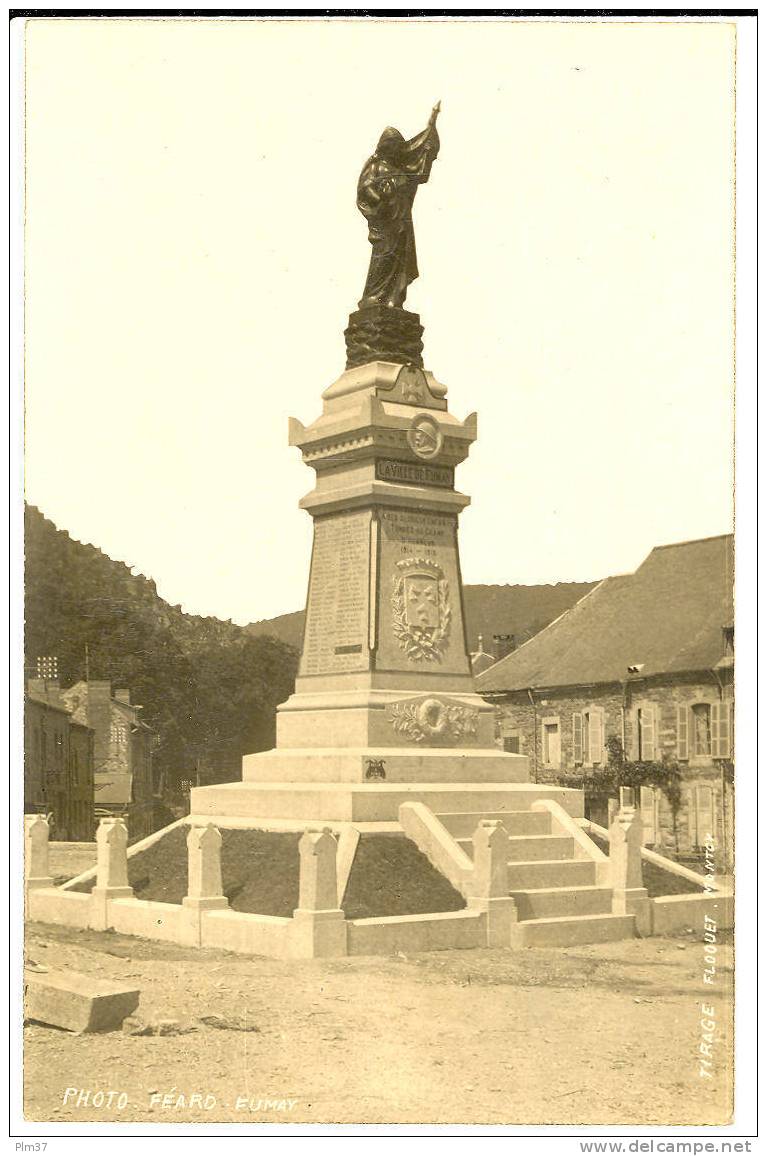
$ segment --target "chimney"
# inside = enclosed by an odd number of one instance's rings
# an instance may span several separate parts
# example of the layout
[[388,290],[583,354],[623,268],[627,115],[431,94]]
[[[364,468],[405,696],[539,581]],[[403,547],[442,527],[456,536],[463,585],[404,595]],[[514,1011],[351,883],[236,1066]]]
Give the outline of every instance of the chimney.
[[58,679],[38,678],[33,678],[28,680],[28,693],[31,699],[55,706],[65,706],[60,695],[60,687]]
[[88,680],[87,685],[87,697],[86,701],[87,719],[87,725],[94,730],[94,763],[96,768],[103,767],[109,758],[112,695],[110,682],[103,680]]
[[130,689],[116,689],[114,692],[114,698],[119,701],[124,703],[130,705]]
[[514,634],[495,634],[493,637],[493,649],[496,660],[500,660],[517,648]]

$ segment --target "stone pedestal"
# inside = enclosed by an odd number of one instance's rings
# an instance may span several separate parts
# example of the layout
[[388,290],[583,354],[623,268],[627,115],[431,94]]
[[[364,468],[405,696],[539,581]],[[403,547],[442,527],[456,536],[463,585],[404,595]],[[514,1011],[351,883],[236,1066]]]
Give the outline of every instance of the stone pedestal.
[[374,361],[388,361],[422,367],[423,329],[418,315],[400,308],[376,304],[363,306],[349,316],[349,326],[345,331],[347,355],[346,369],[368,364]]
[[[348,370],[323,393],[323,412],[309,427],[291,418],[290,441],[316,473],[316,487],[299,503],[314,519],[314,536],[301,659],[294,694],[278,708],[276,749],[244,758],[242,783],[192,790],[192,815],[217,819],[227,815],[304,820],[395,820],[400,802],[429,797],[437,811],[527,809],[532,796],[507,794],[515,785],[528,786],[528,759],[497,749],[493,707],[475,693],[467,644],[457,535],[459,514],[470,500],[455,488],[455,468],[465,459],[476,436],[476,414],[459,421],[447,411],[446,390],[429,372],[400,360],[372,360]],[[385,310],[375,324],[387,325],[396,311]]]
[[[295,694],[277,710],[277,751],[246,758],[243,775],[247,781],[368,781],[372,772],[387,782],[458,781],[504,782],[527,779],[526,762],[498,750],[494,743],[494,711],[474,691],[466,638],[457,536],[458,515],[469,500],[454,489],[454,467],[464,460],[476,436],[476,414],[461,422],[448,414],[444,388],[429,374],[412,366],[377,361],[346,372],[323,394],[323,415],[308,428],[293,419],[289,438],[317,473],[316,488],[300,502],[315,520],[303,647]],[[420,753],[442,752],[425,764]]]

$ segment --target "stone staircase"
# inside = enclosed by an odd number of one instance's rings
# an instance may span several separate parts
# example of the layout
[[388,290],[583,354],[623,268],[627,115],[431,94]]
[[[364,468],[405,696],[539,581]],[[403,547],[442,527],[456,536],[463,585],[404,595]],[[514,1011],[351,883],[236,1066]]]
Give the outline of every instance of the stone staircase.
[[513,945],[543,947],[614,941],[634,937],[636,930],[634,916],[612,914],[612,889],[597,882],[597,861],[579,856],[572,835],[552,833],[552,815],[547,811],[527,811],[442,813],[435,816],[469,857],[473,857],[472,835],[481,819],[501,820],[509,836],[508,880],[510,893],[517,906],[518,922],[513,932]]

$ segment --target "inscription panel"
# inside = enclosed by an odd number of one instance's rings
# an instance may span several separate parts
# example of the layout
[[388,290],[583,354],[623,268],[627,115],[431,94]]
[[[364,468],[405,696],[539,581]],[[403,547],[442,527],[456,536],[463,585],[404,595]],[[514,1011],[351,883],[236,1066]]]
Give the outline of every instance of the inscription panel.
[[380,670],[410,670],[465,674],[470,670],[464,637],[457,551],[457,515],[389,508],[380,510],[381,538],[378,647],[375,667]]
[[394,459],[377,459],[376,464],[376,478],[384,481],[424,485],[446,488],[452,488],[454,481],[454,471],[452,467],[438,466],[416,463],[412,463]]
[[367,670],[369,666],[368,635],[369,631],[370,535],[371,511],[356,511],[316,519],[303,648],[299,672],[300,676]]

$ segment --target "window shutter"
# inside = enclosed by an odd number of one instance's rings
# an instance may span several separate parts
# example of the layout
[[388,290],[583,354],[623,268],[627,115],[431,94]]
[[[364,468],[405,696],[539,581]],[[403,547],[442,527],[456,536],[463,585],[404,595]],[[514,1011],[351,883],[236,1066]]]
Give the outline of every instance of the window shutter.
[[656,729],[655,708],[652,706],[642,707],[641,714],[642,740],[642,761],[647,762],[654,761],[656,756]]
[[604,713],[603,708],[592,708],[589,712],[589,762],[600,764],[604,761]]
[[686,705],[677,706],[677,755],[678,759],[685,760],[689,759],[689,726],[688,709]]
[[720,737],[720,703],[716,702],[711,704],[710,713],[711,737],[711,751],[712,757],[723,757],[719,755]]
[[730,718],[729,703],[725,702],[713,703],[711,709],[711,722],[712,754],[713,758],[729,758],[731,746],[730,739]]
[[730,757],[734,759],[735,731],[735,712],[734,701],[730,701],[729,706],[730,739]]
[[573,713],[573,761],[575,765],[583,763],[583,719],[581,713]]

